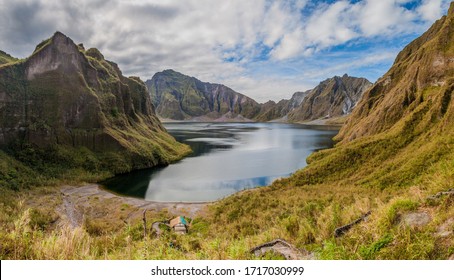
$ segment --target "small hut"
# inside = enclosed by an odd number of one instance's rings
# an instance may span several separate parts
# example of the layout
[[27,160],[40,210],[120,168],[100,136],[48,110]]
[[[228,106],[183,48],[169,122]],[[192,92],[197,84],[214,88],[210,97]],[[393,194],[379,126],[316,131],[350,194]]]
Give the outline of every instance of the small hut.
[[178,234],[186,234],[188,230],[188,225],[186,219],[182,216],[178,216],[170,221],[170,227],[174,229],[174,231]]

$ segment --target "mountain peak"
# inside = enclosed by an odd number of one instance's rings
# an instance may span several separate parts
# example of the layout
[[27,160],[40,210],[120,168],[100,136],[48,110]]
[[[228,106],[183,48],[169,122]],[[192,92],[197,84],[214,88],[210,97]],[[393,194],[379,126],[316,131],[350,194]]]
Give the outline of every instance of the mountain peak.
[[57,38],[70,38],[66,36],[66,35],[59,31],[57,31],[53,34],[52,39]]
[[308,92],[297,108],[288,114],[288,119],[293,122],[315,120],[315,119],[326,118],[339,117],[350,113],[362,96],[365,91],[372,85],[366,78],[349,77],[346,73],[342,77],[336,76],[327,79],[323,81],[316,87]]
[[61,32],[57,30],[49,40],[49,45],[55,45],[58,47],[65,45],[72,45],[76,46],[76,45],[71,38],[70,38]]
[[180,120],[196,118],[215,120],[233,119],[241,115],[241,118],[252,119],[260,110],[260,105],[252,99],[233,90],[224,85],[204,82],[171,69],[167,69],[154,75],[151,80],[145,81],[153,103],[159,116],[169,119]]
[[448,17],[453,17],[454,15],[454,2],[451,2],[450,5],[448,12]]
[[66,73],[68,73],[80,70],[82,66],[80,65],[86,62],[85,56],[80,51],[78,46],[73,41],[73,40],[57,30],[51,38],[43,41],[38,45],[30,58],[27,62],[28,65],[27,70],[27,79],[29,80],[34,79],[37,75],[60,68]]

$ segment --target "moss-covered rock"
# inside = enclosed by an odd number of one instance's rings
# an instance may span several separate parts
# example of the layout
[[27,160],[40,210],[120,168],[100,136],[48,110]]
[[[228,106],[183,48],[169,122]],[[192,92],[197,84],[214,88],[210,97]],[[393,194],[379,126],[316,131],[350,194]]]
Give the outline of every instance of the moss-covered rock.
[[151,100],[141,79],[124,77],[115,63],[105,60],[103,55],[96,48],[85,51],[62,33],[56,32],[53,37],[42,42],[30,57],[22,61],[0,67],[0,146],[17,154],[25,146],[40,150],[58,147],[76,151],[82,147],[87,148],[97,159],[118,158],[122,160],[99,165],[109,171],[116,173],[168,163],[181,157],[189,151],[188,147],[175,141],[165,130],[155,115]]

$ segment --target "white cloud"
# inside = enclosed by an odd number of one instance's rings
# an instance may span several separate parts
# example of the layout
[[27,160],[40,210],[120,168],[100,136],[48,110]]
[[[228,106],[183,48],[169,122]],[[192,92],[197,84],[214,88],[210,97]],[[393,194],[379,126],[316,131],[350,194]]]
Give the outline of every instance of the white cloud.
[[314,12],[314,13],[310,18],[306,27],[306,32],[307,38],[312,45],[318,46],[318,48],[323,48],[339,44],[350,40],[357,36],[353,26],[351,26],[352,19],[354,19],[353,15],[350,10],[353,7],[346,1],[340,1]]
[[304,39],[301,30],[295,30],[294,32],[284,35],[281,40],[279,45],[272,50],[270,54],[274,59],[279,60],[283,60],[297,56],[301,54],[304,48],[304,43],[303,45]]
[[[390,39],[406,34],[418,32],[423,28],[427,28],[427,23],[434,18],[438,18],[443,6],[439,0],[439,4],[434,5],[433,1],[425,0],[417,9],[409,10],[402,5],[412,1],[404,0],[366,0],[355,3],[348,1],[343,0],[328,4],[320,4],[314,8],[311,14],[299,19],[299,23],[291,28],[286,28],[279,42],[270,53],[272,58],[278,60],[292,59],[296,57],[303,57],[334,46],[340,45],[358,38],[372,38],[380,36]],[[426,15],[421,18],[422,10]]]
[[25,57],[32,52],[37,43],[50,36],[58,29],[78,42],[83,42],[86,47],[96,47],[101,50],[107,59],[117,62],[125,74],[138,76],[148,80],[155,72],[170,68],[206,81],[221,82],[260,101],[266,101],[270,98],[289,97],[293,91],[306,89],[315,83],[307,73],[318,73],[311,77],[336,74],[341,66],[346,68],[344,72],[362,67],[368,55],[389,64],[393,58],[376,55],[382,50],[369,49],[364,57],[348,51],[347,60],[363,59],[357,63],[340,62],[339,58],[333,58],[328,66],[322,64],[334,47],[357,41],[366,42],[371,39],[391,40],[400,36],[421,32],[447,8],[448,0],[422,0],[412,11],[401,6],[408,0],[365,0],[353,3],[345,0],[328,3],[319,1],[297,0],[276,1],[272,0],[239,0],[223,1],[201,0],[128,0],[78,0],[70,1],[48,0],[0,0],[0,49],[19,57]]
[[359,25],[362,31],[365,36],[370,36],[383,35],[395,33],[399,33],[403,31],[412,31],[407,28],[412,27],[412,21],[415,17],[414,13],[407,10],[399,5],[398,1],[392,0],[383,0],[379,1],[371,0],[367,0],[367,1],[360,3],[359,16]]
[[443,12],[443,4],[447,4],[445,3],[449,1],[437,0],[423,0],[421,5],[418,7],[417,11],[420,17],[425,20],[430,21],[434,21],[440,18]]

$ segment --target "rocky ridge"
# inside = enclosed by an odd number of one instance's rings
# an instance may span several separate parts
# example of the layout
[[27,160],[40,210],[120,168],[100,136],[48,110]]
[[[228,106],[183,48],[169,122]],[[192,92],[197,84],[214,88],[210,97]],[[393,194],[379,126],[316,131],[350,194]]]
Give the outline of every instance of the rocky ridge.
[[292,122],[304,122],[317,119],[338,117],[349,114],[361,97],[363,92],[372,84],[364,78],[349,77],[347,74],[342,77],[333,77],[322,82],[312,90],[294,93],[291,99],[283,99],[277,103],[271,100],[262,104],[223,85],[202,82],[194,77],[190,77],[172,70],[165,70],[154,75],[152,79],[145,82],[158,115],[164,119],[177,120],[210,121],[269,121]]
[[186,146],[178,143],[165,130],[156,116],[144,83],[137,77],[124,77],[116,64],[104,59],[103,55],[95,48],[85,50],[82,45],[76,45],[70,38],[57,31],[52,37],[39,44],[31,56],[24,60],[0,66],[0,146],[20,149],[31,146],[40,149],[48,149],[58,147],[73,149],[85,148],[99,156],[110,155],[113,161],[118,161],[114,173],[168,163],[178,158],[187,151]]
[[404,133],[405,129],[418,134],[434,129],[445,130],[451,126],[454,112],[453,105],[451,101],[454,87],[454,4],[452,2],[448,14],[435,22],[428,31],[405,47],[398,55],[393,65],[386,74],[377,81],[371,89],[367,91],[338,137],[346,142],[365,136],[369,136],[392,130],[396,133]]
[[187,76],[172,70],[165,70],[154,75],[152,79],[145,82],[157,113],[160,117],[175,120],[186,120],[196,118],[216,120],[220,120],[241,119],[249,121],[260,111],[260,106],[256,101],[225,86],[220,84],[205,83],[193,77]]

